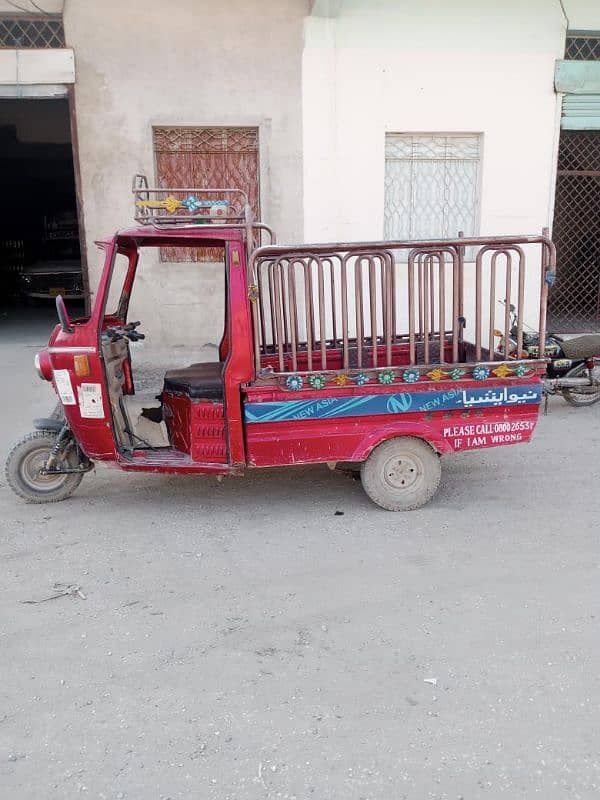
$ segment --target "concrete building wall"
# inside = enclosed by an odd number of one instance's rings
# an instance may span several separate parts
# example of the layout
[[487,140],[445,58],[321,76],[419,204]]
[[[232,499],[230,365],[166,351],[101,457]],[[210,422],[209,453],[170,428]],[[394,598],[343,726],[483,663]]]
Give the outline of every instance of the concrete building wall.
[[[91,290],[96,287],[102,260],[92,241],[132,223],[131,175],[144,172],[154,181],[152,126],[259,126],[262,218],[273,225],[280,239],[300,241],[303,231],[301,85],[302,26],[309,0],[230,0],[225,5],[202,0],[182,0],[167,5],[161,0],[102,0],[81,0],[66,3],[64,14],[66,41],[76,54],[75,99]],[[133,300],[133,312],[153,340],[196,345],[215,340],[222,327],[222,274],[200,263],[160,263],[156,254],[146,254]]]
[[[474,0],[452,3],[442,0],[342,0],[328,16],[306,19],[303,68],[305,237],[309,241],[383,238],[384,216],[385,132],[414,133],[476,133],[482,135],[483,147],[478,228],[481,235],[538,233],[552,222],[561,97],[553,92],[554,60],[563,57],[567,24],[558,1],[540,0],[483,3]],[[600,5],[590,0],[572,0],[565,5],[572,13],[571,27],[600,27]],[[531,325],[536,323],[539,276],[532,272],[528,281],[526,319]]]
[[598,31],[600,28],[600,6],[597,0],[563,0],[563,4],[568,21],[570,30],[581,30]]

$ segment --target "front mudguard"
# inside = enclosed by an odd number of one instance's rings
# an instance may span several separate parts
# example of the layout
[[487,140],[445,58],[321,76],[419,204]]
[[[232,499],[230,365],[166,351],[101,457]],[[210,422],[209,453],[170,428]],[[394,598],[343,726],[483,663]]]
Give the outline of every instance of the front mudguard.
[[[86,472],[92,470],[94,465],[82,451],[74,437],[67,422],[63,420],[48,418],[38,418],[33,421],[34,429],[42,431],[48,431],[57,434],[56,452],[53,451],[48,460],[46,467],[48,473],[71,473]],[[54,466],[57,457],[62,450],[67,450],[70,444],[74,445],[78,459],[78,464],[77,468],[67,468],[61,469]]]
[[65,426],[65,422],[62,420],[50,418],[39,418],[33,420],[33,425],[36,430],[42,430],[60,433]]

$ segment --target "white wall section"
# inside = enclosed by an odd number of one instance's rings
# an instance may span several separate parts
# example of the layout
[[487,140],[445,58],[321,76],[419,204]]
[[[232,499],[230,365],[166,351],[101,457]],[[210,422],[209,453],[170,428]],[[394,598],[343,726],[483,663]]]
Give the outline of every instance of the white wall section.
[[[482,149],[478,228],[481,235],[538,233],[551,223],[560,99],[553,90],[554,61],[563,57],[566,25],[559,3],[540,0],[483,3],[472,0],[452,4],[442,0],[345,0],[335,18],[310,17],[305,23],[305,47],[303,60],[305,236],[307,241],[382,239],[384,234],[385,133],[451,133],[480,134]],[[535,325],[539,277],[533,272],[528,284],[528,321]]]

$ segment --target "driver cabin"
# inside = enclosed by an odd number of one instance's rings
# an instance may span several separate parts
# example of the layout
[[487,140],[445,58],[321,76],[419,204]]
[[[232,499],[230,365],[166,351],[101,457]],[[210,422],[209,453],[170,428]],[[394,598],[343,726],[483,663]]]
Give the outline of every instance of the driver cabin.
[[[246,274],[249,250],[260,244],[261,236],[273,244],[275,237],[270,227],[254,221],[246,195],[239,190],[174,188],[163,190],[150,188],[144,175],[136,175],[133,182],[136,228],[120,231],[112,239],[97,243],[106,250],[107,269],[98,291],[101,301],[101,346],[116,441],[126,459],[135,451],[149,451],[155,454],[163,448],[170,448],[193,461],[227,463],[229,447],[225,430],[225,402],[230,402],[230,415],[240,406],[239,385],[242,380],[250,380],[252,367]],[[146,248],[188,248],[193,246],[224,251],[225,315],[223,331],[218,347],[218,360],[195,361],[188,365],[165,370],[161,385],[153,386],[151,392],[139,391],[135,385],[131,359],[130,338],[117,332],[127,323],[133,287],[140,268],[140,256]],[[233,382],[238,388],[231,398],[227,398],[226,386]]]

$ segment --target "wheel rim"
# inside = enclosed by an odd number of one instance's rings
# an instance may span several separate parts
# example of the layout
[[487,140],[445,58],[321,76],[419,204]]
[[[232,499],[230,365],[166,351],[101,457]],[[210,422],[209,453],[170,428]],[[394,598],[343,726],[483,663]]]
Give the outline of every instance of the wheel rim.
[[383,476],[386,484],[395,491],[407,491],[413,489],[419,483],[423,476],[424,472],[423,466],[420,460],[414,454],[403,454],[401,455],[395,455],[386,461],[383,471]]
[[30,452],[23,460],[19,468],[19,473],[22,481],[32,490],[39,493],[49,493],[57,490],[63,485],[68,477],[68,475],[44,475],[40,473],[44,467],[50,453],[50,448],[46,447],[41,447]]
[[[567,389],[566,392],[573,401],[578,405],[591,405],[598,401],[598,391],[594,392],[583,392],[579,391],[575,388],[571,389]],[[588,371],[586,366],[582,364],[576,369],[567,374],[574,377],[588,376]],[[592,370],[592,377],[596,380],[600,380],[600,367],[596,364]]]

